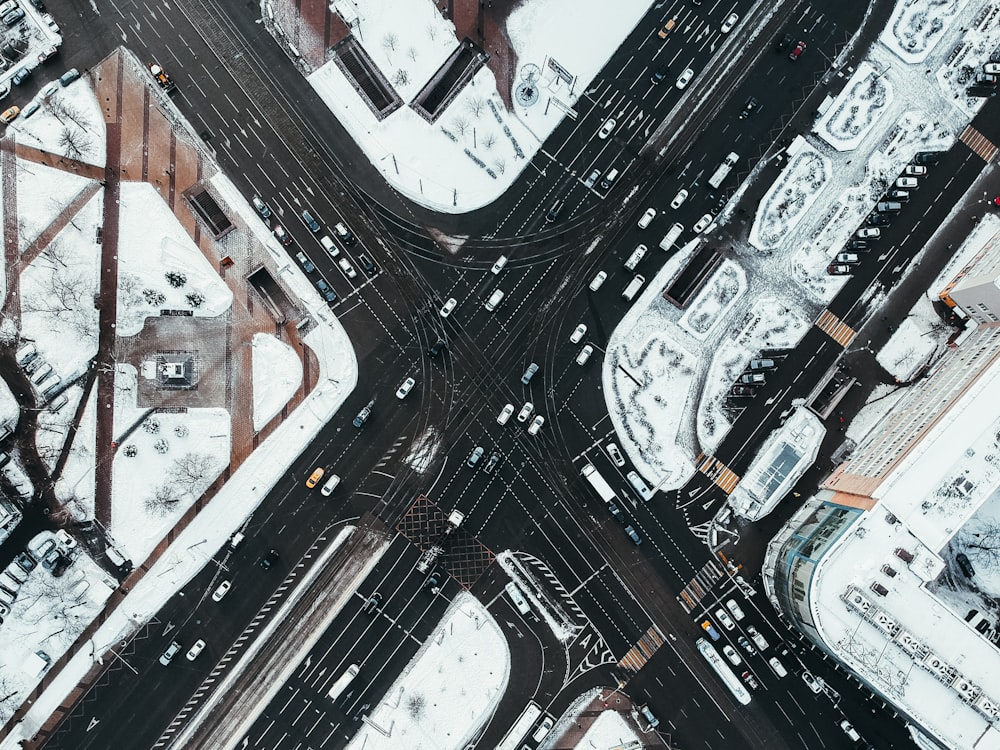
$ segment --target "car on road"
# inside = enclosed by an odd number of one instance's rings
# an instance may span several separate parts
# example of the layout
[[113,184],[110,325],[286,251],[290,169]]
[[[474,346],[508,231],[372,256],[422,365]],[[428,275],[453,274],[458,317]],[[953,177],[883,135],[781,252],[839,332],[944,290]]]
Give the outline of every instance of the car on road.
[[522,384],[529,385],[533,377],[537,372],[539,368],[538,364],[534,362],[531,362],[523,374],[521,380]]
[[605,447],[606,451],[613,462],[618,467],[623,467],[625,464],[625,460],[617,444],[613,442],[609,442]]
[[927,174],[927,166],[909,165],[904,168],[904,175],[911,176],[923,176]]
[[852,266],[844,264],[832,264],[827,266],[827,271],[829,275],[849,275],[853,273],[853,269]]
[[583,338],[588,330],[586,325],[581,323],[574,330],[569,339],[571,343],[576,344],[580,342]]
[[315,265],[307,258],[303,252],[299,251],[296,255],[296,258],[302,266],[303,270],[307,273],[313,273],[316,269]]
[[646,210],[638,222],[638,227],[641,229],[646,229],[655,217],[657,213],[654,208],[651,207],[646,209]]
[[537,435],[541,428],[544,424],[545,420],[543,416],[538,415],[534,417],[533,421],[532,421],[527,430],[527,433],[532,436]]
[[654,71],[650,79],[652,84],[657,85],[661,83],[666,78],[669,69],[665,66]]
[[625,532],[633,542],[636,546],[641,545],[642,541],[641,537],[639,535],[632,525],[627,525],[625,528]]
[[598,135],[600,139],[607,139],[614,129],[616,125],[616,120],[613,118],[609,118],[602,126],[599,131]]
[[533,403],[529,401],[530,402],[525,402],[517,416],[517,422],[522,423],[526,422],[531,415],[533,411]]
[[316,283],[317,288],[322,296],[329,303],[337,302],[337,294],[324,279],[319,279]]
[[851,265],[860,263],[860,257],[857,253],[844,252],[838,254],[835,258],[835,263],[842,263]]
[[701,232],[706,229],[713,220],[713,216],[707,213],[702,216],[694,226],[693,230],[696,234]]
[[496,451],[492,451],[486,464],[484,467],[484,471],[487,473],[492,473],[493,469],[498,465],[501,459],[500,454]]
[[745,119],[752,115],[759,107],[759,102],[755,97],[751,96],[746,101],[743,109],[738,119]]
[[321,495],[329,497],[342,481],[340,476],[336,474],[331,474],[321,488]]
[[232,585],[231,581],[227,580],[223,580],[215,590],[212,596],[213,601],[218,602],[222,600],[229,591]]
[[735,666],[742,664],[742,659],[733,647],[729,645],[723,646],[723,654],[729,662]]
[[342,257],[338,259],[338,266],[348,279],[355,279],[357,274],[356,271],[347,258]]
[[0,122],[7,124],[11,123],[15,119],[17,118],[20,113],[20,108],[16,106],[13,106],[3,111],[0,115]]
[[494,263],[491,268],[491,274],[498,275],[503,269],[508,261],[507,256],[501,255],[497,259]]
[[804,682],[814,694],[821,694],[822,689],[819,683],[813,675],[808,670],[804,670],[801,675]]
[[598,291],[604,283],[607,277],[607,273],[603,270],[598,272],[592,280],[589,285],[589,289],[592,291]]
[[766,383],[766,379],[764,374],[760,372],[755,372],[751,373],[746,373],[740,376],[739,381],[740,383],[749,385],[756,384],[762,385]]
[[501,425],[505,425],[514,411],[514,405],[509,403],[503,407],[497,418],[497,423]]
[[448,318],[457,305],[457,300],[454,298],[449,298],[442,307],[439,314],[443,318]]
[[807,46],[804,41],[798,41],[795,47],[789,54],[789,59],[796,62],[805,50]]
[[593,352],[593,346],[587,343],[581,350],[576,358],[576,363],[581,366],[587,363]]
[[680,189],[673,199],[670,204],[672,209],[677,209],[684,203],[687,198],[689,194],[688,190],[684,189]]
[[865,227],[857,230],[855,234],[857,238],[864,239],[878,239],[880,236],[880,229],[871,227]]
[[734,599],[728,599],[725,604],[727,608],[735,619],[738,621],[744,620],[745,614],[739,605]]
[[264,201],[260,197],[256,195],[252,197],[251,202],[254,208],[262,218],[270,218],[272,214],[270,209]]
[[283,246],[290,246],[293,240],[290,234],[280,225],[276,225],[273,230],[274,235]]
[[735,13],[731,13],[724,21],[721,27],[721,33],[725,34],[730,32],[735,26],[738,20],[739,16]]
[[339,222],[334,225],[334,233],[345,245],[350,246],[355,245],[356,239],[352,232],[342,223]]
[[669,34],[676,25],[676,19],[669,19],[665,24],[659,31],[658,34],[659,38],[666,39]]
[[725,629],[730,631],[735,629],[735,623],[723,608],[716,608],[715,614],[717,621],[720,622]]
[[682,90],[688,85],[694,76],[694,71],[690,68],[686,68],[678,78],[675,84],[677,89]]
[[260,561],[260,567],[266,570],[270,569],[276,563],[279,558],[279,554],[275,548],[271,548]]
[[192,646],[186,654],[186,659],[189,661],[194,661],[204,649],[206,645],[206,641],[202,639],[198,639]]
[[756,654],[756,650],[754,647],[746,637],[742,635],[738,637],[737,641],[741,648],[742,648],[751,656]]
[[352,422],[353,426],[360,429],[367,421],[371,414],[373,402],[370,402],[361,409]]
[[742,674],[742,678],[750,688],[755,689],[759,689],[760,686],[755,677],[748,671],[744,671]]
[[714,641],[719,641],[721,637],[720,633],[719,633],[711,622],[711,621],[707,619],[701,622],[701,627],[710,637]]
[[789,33],[784,33],[780,39],[775,43],[775,51],[778,53],[783,53],[790,47],[793,41],[793,37]]
[[301,217],[304,224],[315,234],[320,232],[320,225],[311,214],[308,210],[303,210],[301,213]]
[[182,648],[181,644],[177,641],[172,641],[171,643],[165,651],[159,658],[159,663],[164,666],[169,666],[169,665],[174,657]]
[[411,377],[407,377],[400,385],[397,389],[396,396],[399,400],[405,399],[415,385],[415,379]]
[[624,523],[625,521],[624,517],[619,507],[613,502],[609,501],[607,504],[607,508],[609,512],[616,519],[620,522]]
[[427,351],[430,356],[437,356],[443,352],[447,347],[447,343],[445,339],[439,337],[436,341]]
[[476,446],[467,459],[467,466],[471,468],[476,466],[479,461],[485,452],[483,446]]
[[325,474],[325,467],[316,467],[306,481],[306,486],[311,489],[315,487]]
[[906,189],[914,189],[918,187],[918,180],[914,177],[901,177],[896,179],[895,184],[895,188]]

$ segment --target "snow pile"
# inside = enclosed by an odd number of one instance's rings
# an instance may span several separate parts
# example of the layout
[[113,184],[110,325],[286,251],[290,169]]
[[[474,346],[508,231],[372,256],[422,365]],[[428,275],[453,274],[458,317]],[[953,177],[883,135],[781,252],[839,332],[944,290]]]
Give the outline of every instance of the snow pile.
[[216,317],[232,305],[232,292],[193,241],[154,187],[147,183],[124,182],[121,186],[121,207],[118,249],[119,255],[118,310],[117,332],[119,336],[135,335],[141,331],[146,317],[158,315],[164,309],[192,311],[195,316]]
[[[101,225],[103,200],[99,192],[84,206],[36,258],[22,271],[20,279],[22,336],[34,342],[38,351],[65,382],[86,371],[98,348],[98,312],[94,304],[99,287],[100,247],[96,242],[96,228]],[[61,187],[61,172],[42,167],[47,172],[42,179],[35,178],[35,190],[45,186],[49,177],[55,178],[55,187]],[[73,196],[64,195],[58,199],[51,199],[48,220],[63,208]]]
[[106,130],[101,108],[93,89],[83,80],[79,80],[67,87],[60,87],[47,98],[40,93],[32,100],[41,103],[41,108],[29,118],[21,117],[8,127],[16,131],[17,142],[66,158],[102,167],[106,165]]
[[836,102],[816,125],[816,131],[818,135],[839,151],[853,150],[858,147],[866,134],[877,122],[892,95],[891,89],[879,73],[868,62],[863,62],[838,96]]
[[820,191],[830,179],[832,172],[831,162],[812,147],[798,138],[799,149],[779,177],[761,200],[749,237],[750,244],[760,249],[773,249],[784,240],[797,238],[793,231],[808,210],[819,196]]
[[0,378],[0,431],[7,429],[13,430],[17,423],[20,411],[19,405],[6,382]]
[[979,111],[987,100],[979,97],[969,97],[966,90],[968,86],[977,82],[984,72],[982,67],[985,62],[998,59],[1000,52],[997,48],[998,43],[997,30],[1000,25],[1000,6],[994,1],[983,6],[967,27],[963,28],[961,37],[949,55],[950,64],[937,69],[937,79],[942,89],[970,116]]
[[253,415],[254,430],[259,431],[275,416],[294,395],[302,383],[302,364],[295,351],[289,345],[270,334],[255,333],[252,343]]
[[442,448],[440,435],[435,426],[428,426],[423,432],[414,439],[407,454],[403,457],[402,461],[416,472],[421,474],[427,471]]
[[462,592],[455,597],[439,626],[424,643],[382,700],[369,714],[365,723],[347,746],[348,750],[394,750],[403,747],[413,750],[439,750],[464,748],[492,715],[507,687],[510,670],[510,656],[505,639],[498,625],[482,604],[471,594]]
[[130,430],[115,453],[112,484],[114,513],[110,535],[134,562],[144,560],[189,507],[196,501],[230,463],[231,427],[228,411],[220,408],[192,408],[182,412],[150,412],[136,406],[137,374],[132,365],[120,364],[116,368],[115,393],[115,434],[119,439]]
[[[505,23],[521,71],[531,64],[539,99],[525,107],[516,103],[509,113],[497,91],[497,80],[487,67],[480,70],[432,125],[407,105],[459,43],[452,24],[444,20],[431,0],[391,3],[380,0],[355,0],[350,7],[359,19],[354,34],[405,104],[379,121],[332,59],[307,77],[309,82],[390,185],[415,201],[441,211],[462,213],[491,203],[512,184],[565,114],[649,7],[648,0],[621,0],[610,14],[600,0],[534,0],[520,5]],[[573,77],[571,84],[559,78],[547,61],[556,63]]]

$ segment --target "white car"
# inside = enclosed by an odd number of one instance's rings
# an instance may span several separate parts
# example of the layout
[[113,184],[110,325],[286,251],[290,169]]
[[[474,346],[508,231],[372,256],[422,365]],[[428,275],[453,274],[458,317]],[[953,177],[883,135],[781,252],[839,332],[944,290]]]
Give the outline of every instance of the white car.
[[694,75],[693,69],[687,68],[682,73],[677,80],[675,85],[677,89],[682,90],[690,83]]
[[610,118],[604,123],[599,132],[598,135],[600,139],[607,139],[616,126],[616,121],[614,118]]
[[581,323],[574,330],[569,339],[571,343],[576,344],[580,342],[583,338],[588,330],[586,325]]
[[396,397],[401,400],[407,396],[415,385],[415,381],[413,377],[408,377],[401,383],[396,392]]
[[732,646],[727,645],[723,647],[723,652],[725,656],[735,667],[742,663],[742,659]]
[[991,75],[995,75],[1000,74],[1000,62],[991,61],[991,62],[984,63],[983,67],[984,73]]
[[735,624],[731,617],[722,608],[718,608],[715,612],[716,619],[721,623],[726,630],[734,630]]
[[192,646],[186,655],[186,659],[190,661],[194,661],[206,646],[206,642],[202,639],[198,639]]
[[508,260],[507,256],[501,255],[494,263],[491,269],[491,273],[495,275],[499,274],[505,266]]
[[737,621],[743,620],[745,616],[745,613],[734,599],[730,599],[726,601],[726,607]]
[[611,442],[606,445],[606,451],[611,459],[617,467],[622,467],[625,465],[625,461],[616,443]]
[[576,363],[581,366],[586,364],[592,354],[593,350],[593,346],[587,343],[581,350],[576,359]]
[[607,277],[607,273],[603,270],[598,272],[589,285],[589,289],[592,291],[598,291],[601,287],[605,281]]
[[684,189],[680,189],[670,204],[672,209],[677,209],[684,203],[687,198],[689,194],[688,190]]
[[704,214],[694,226],[693,230],[696,234],[701,232],[706,229],[713,220],[713,216],[710,214]]
[[356,271],[347,258],[340,258],[338,261],[338,265],[348,279],[353,279],[357,276]]
[[505,425],[514,411],[514,406],[508,402],[503,408],[497,418],[497,423],[501,425]]
[[443,318],[447,318],[455,308],[457,305],[457,300],[454,298],[449,298],[441,309],[440,312],[440,316]]
[[721,27],[721,33],[729,33],[735,26],[738,20],[739,16],[735,13],[731,13],[724,21]]
[[648,208],[638,222],[638,227],[641,229],[646,229],[655,217],[657,213],[654,208]]
[[231,587],[231,581],[227,580],[223,580],[219,585],[214,592],[212,596],[213,601],[218,602],[227,594]]
[[525,422],[530,416],[533,411],[533,404],[530,402],[525,402],[517,416],[517,421],[521,423]]
[[927,166],[909,165],[904,168],[904,174],[910,176],[923,176],[927,174]]
[[544,417],[540,416],[536,416],[527,430],[528,434],[533,436],[538,434],[545,421]]

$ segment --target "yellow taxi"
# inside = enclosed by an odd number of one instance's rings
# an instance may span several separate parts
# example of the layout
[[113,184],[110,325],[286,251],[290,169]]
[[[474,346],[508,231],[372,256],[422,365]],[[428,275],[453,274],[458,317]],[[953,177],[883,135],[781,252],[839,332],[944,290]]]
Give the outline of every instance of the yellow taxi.
[[316,486],[323,477],[325,473],[325,469],[322,467],[317,467],[312,473],[306,481],[306,486],[311,489],[316,487]]
[[15,119],[16,119],[20,112],[20,107],[14,106],[5,110],[0,116],[0,122],[7,124],[11,123]]

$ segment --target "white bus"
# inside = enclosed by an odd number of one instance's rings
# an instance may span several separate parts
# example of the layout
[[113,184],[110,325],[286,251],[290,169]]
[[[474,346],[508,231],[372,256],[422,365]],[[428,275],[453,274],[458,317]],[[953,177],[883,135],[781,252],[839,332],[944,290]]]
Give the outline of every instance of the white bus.
[[726,664],[712,645],[705,638],[698,638],[697,647],[703,656],[734,696],[741,704],[746,705],[751,702],[751,695],[732,671]]
[[520,750],[521,744],[542,713],[541,708],[533,701],[529,701],[525,709],[499,744],[495,746],[495,750]]

